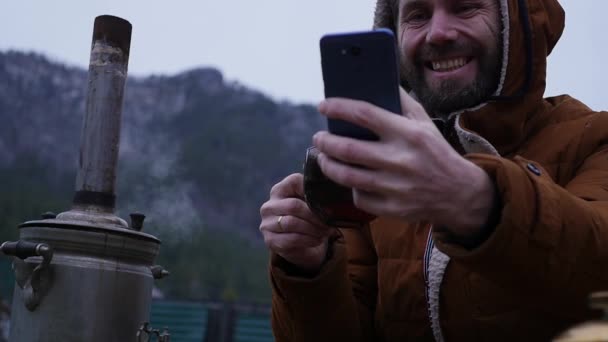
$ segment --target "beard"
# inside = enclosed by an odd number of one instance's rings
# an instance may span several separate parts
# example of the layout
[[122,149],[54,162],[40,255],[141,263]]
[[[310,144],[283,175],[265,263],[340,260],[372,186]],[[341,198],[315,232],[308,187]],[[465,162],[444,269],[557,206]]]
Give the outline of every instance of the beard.
[[[501,38],[497,37],[495,46],[491,49],[485,49],[478,44],[473,43],[469,44],[453,42],[448,44],[439,46],[426,44],[421,47],[412,60],[408,60],[402,55],[401,62],[402,80],[408,88],[412,90],[421,104],[432,117],[441,117],[446,118],[452,112],[477,106],[494,94],[498,87],[502,65],[501,50]],[[425,61],[440,59],[445,56],[455,55],[454,53],[476,57],[479,68],[475,79],[467,84],[463,84],[461,80],[455,79],[444,80],[432,87],[425,80]]]

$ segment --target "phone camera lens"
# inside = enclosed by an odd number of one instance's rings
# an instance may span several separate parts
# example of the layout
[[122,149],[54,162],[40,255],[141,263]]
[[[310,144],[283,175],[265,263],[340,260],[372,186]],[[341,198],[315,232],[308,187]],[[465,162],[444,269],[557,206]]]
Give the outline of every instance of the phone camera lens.
[[350,49],[350,54],[354,56],[359,56],[361,53],[361,48],[357,46],[352,46]]

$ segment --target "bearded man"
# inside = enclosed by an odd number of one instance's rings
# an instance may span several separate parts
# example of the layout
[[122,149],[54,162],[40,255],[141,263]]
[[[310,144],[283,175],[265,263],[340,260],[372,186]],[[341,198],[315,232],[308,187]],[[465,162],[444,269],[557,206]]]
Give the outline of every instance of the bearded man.
[[608,112],[595,112],[569,95],[543,99],[547,58],[564,29],[564,13],[557,0],[377,0],[375,27],[388,27],[396,33],[401,54],[403,116],[393,115],[368,103],[345,99],[328,99],[319,104],[319,111],[327,117],[345,120],[370,129],[381,138],[377,141],[360,141],[323,132],[316,133],[312,141],[321,153],[317,159],[324,174],[339,184],[352,188],[355,206],[379,217],[361,229],[337,230],[320,222],[303,201],[303,175],[291,174],[272,188],[269,200],[262,205],[260,229],[271,252],[270,274],[273,292],[273,329],[277,341],[545,341],[572,325],[597,316],[586,307],[588,294],[608,287]]

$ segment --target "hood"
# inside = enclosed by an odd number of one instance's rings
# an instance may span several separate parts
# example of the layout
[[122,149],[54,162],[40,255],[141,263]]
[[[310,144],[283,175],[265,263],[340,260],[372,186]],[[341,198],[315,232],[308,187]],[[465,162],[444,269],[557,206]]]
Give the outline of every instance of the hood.
[[[457,119],[461,128],[481,136],[489,141],[501,155],[506,155],[516,150],[529,133],[527,124],[533,114],[540,111],[547,105],[543,99],[545,89],[547,57],[555,46],[564,29],[565,13],[557,0],[499,0],[503,26],[503,56],[501,77],[494,96],[475,107],[459,111]],[[385,27],[397,32],[395,22],[398,0],[377,0],[374,22],[374,28]]]

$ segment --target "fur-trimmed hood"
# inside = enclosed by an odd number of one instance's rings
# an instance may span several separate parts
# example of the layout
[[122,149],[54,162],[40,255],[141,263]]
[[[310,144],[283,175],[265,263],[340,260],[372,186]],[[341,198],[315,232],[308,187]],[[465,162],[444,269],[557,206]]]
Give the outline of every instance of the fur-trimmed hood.
[[[478,134],[488,140],[501,155],[507,155],[516,149],[534,127],[528,124],[535,112],[542,112],[545,105],[543,98],[545,89],[547,57],[555,46],[564,29],[565,13],[557,0],[498,0],[500,4],[503,21],[503,64],[501,78],[494,96],[476,107],[462,111],[458,119],[460,126],[464,129]],[[374,22],[374,28],[385,27],[399,34],[395,24],[398,14],[398,0],[377,0]]]

